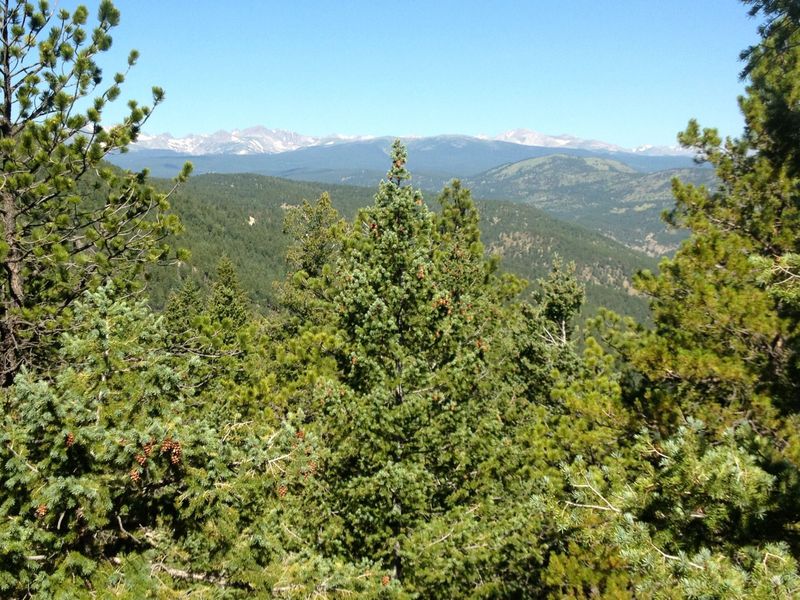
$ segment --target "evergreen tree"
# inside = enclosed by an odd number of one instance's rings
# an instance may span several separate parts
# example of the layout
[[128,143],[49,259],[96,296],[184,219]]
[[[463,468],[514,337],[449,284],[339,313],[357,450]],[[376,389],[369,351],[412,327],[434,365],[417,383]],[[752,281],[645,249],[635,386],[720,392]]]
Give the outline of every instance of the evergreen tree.
[[[654,326],[651,330],[610,317],[599,331],[616,356],[618,372],[600,405],[617,406],[619,447],[593,464],[580,455],[566,471],[577,537],[586,546],[601,543],[617,546],[619,557],[634,574],[631,585],[639,594],[669,597],[794,597],[797,593],[800,513],[797,504],[800,458],[798,397],[800,324],[794,293],[794,257],[800,244],[800,182],[795,144],[800,36],[796,2],[746,2],[766,16],[761,42],[744,53],[749,84],[740,102],[747,126],[741,138],[722,141],[713,129],[702,130],[693,120],[679,139],[714,167],[721,186],[716,190],[674,182],[676,205],[668,220],[691,230],[691,236],[671,259],[662,261],[659,274],[643,273],[636,283],[651,298]],[[573,412],[585,395],[587,384],[576,383],[562,397]]]
[[292,236],[286,255],[289,270],[284,280],[275,284],[279,303],[277,309],[265,320],[267,335],[265,353],[269,358],[271,401],[277,410],[284,414],[289,411],[303,415],[306,420],[313,421],[319,416],[319,406],[315,399],[316,388],[321,380],[335,375],[338,366],[335,355],[342,342],[336,328],[337,312],[332,299],[335,292],[335,265],[339,259],[343,241],[349,234],[349,226],[332,205],[328,194],[323,192],[315,203],[304,202],[287,210],[284,220],[284,232]]
[[[113,276],[118,286],[131,286],[142,263],[168,259],[170,249],[163,239],[178,229],[177,218],[166,214],[168,194],[159,193],[147,185],[144,174],[123,173],[105,166],[100,162],[109,152],[122,151],[136,138],[152,109],[130,101],[130,111],[120,124],[107,129],[100,124],[104,108],[118,97],[126,74],[117,72],[108,86],[102,89],[103,76],[96,59],[111,47],[111,29],[119,23],[119,13],[109,0],[100,3],[95,28],[87,31],[88,10],[80,5],[73,13],[52,9],[45,0],[37,5],[19,0],[1,4],[0,67],[3,83],[0,95],[0,158],[4,174],[0,200],[0,274],[0,385],[8,386],[22,365],[29,364],[35,355],[46,355],[61,331],[68,329],[69,307],[82,292]],[[162,102],[163,90],[153,88],[153,105]],[[138,54],[132,51],[127,66],[135,64]],[[180,177],[188,175],[188,165]]]
[[7,593],[26,588],[55,594],[59,585],[69,585],[70,577],[90,578],[99,567],[97,560],[129,552],[141,544],[142,529],[155,528],[158,521],[171,512],[170,505],[185,473],[185,462],[194,441],[208,433],[188,422],[186,374],[192,365],[175,359],[159,348],[160,325],[142,302],[132,305],[115,301],[115,288],[110,283],[76,303],[71,333],[64,335],[61,353],[67,366],[51,382],[25,369],[3,396],[4,430],[0,451],[5,485],[0,496],[2,509],[0,589]]
[[5,597],[89,597],[97,590],[130,597],[171,596],[182,590],[208,595],[269,594],[294,563],[317,560],[313,555],[297,556],[279,531],[303,517],[281,510],[287,487],[301,488],[315,461],[308,441],[287,421],[277,429],[265,418],[254,419],[237,410],[247,395],[235,389],[236,403],[229,400],[230,386],[205,386],[203,379],[225,379],[227,363],[208,365],[197,354],[177,355],[168,350],[164,320],[153,315],[143,302],[121,301],[112,283],[76,301],[71,333],[63,335],[59,351],[66,366],[55,377],[23,370],[12,386],[2,391],[3,427],[0,436],[0,467],[4,484],[0,491],[0,593]]
[[232,332],[241,328],[247,323],[251,314],[246,294],[240,285],[236,269],[231,260],[224,254],[218,262],[216,270],[216,278],[212,284],[212,289],[208,307],[208,313],[212,321],[226,330]]
[[313,205],[305,200],[300,206],[287,208],[283,231],[291,237],[293,241],[287,250],[286,257],[291,273],[304,272],[310,277],[319,277],[325,264],[329,264],[339,251],[341,243],[336,234],[344,225],[338,211],[333,207],[329,194],[325,191]]
[[445,187],[437,199],[441,209],[436,223],[440,238],[443,243],[449,243],[463,251],[467,251],[471,257],[479,259],[483,257],[483,246],[480,240],[479,216],[469,190],[461,187],[460,181],[454,180],[449,186]]
[[[800,393],[800,312],[764,287],[760,266],[766,261],[778,265],[800,249],[800,210],[798,203],[800,180],[784,131],[791,131],[792,113],[800,80],[800,30],[791,4],[752,2],[754,9],[766,11],[763,42],[745,52],[750,83],[740,103],[747,124],[743,137],[722,143],[714,129],[701,130],[693,120],[680,139],[714,166],[721,184],[717,192],[675,182],[676,206],[670,221],[691,228],[693,235],[672,260],[662,263],[660,276],[644,275],[638,284],[651,296],[658,337],[632,354],[641,371],[662,389],[678,391],[673,396],[683,410],[724,427],[740,420],[743,412],[757,430],[768,429],[784,444],[797,465],[800,450],[795,440],[795,401]],[[776,45],[787,50],[776,55]],[[785,117],[778,127],[779,114]]]
[[342,238],[347,234],[347,225],[333,205],[328,194],[324,192],[313,205],[305,200],[300,206],[289,208],[285,214],[283,231],[292,238],[286,253],[286,259],[289,269],[285,280],[276,286],[281,307],[289,312],[293,319],[307,323],[314,321],[323,324],[331,320],[325,309],[330,304],[329,293],[332,276],[330,266],[335,263],[341,250]]
[[183,284],[179,290],[170,294],[163,312],[166,327],[169,333],[170,341],[178,348],[185,348],[190,342],[196,332],[197,320],[204,307],[203,299],[200,287],[194,280],[190,279]]
[[[483,468],[505,436],[504,426],[512,399],[511,383],[505,379],[507,343],[501,329],[507,314],[504,307],[522,287],[516,279],[504,286],[493,274],[494,264],[484,259],[477,235],[477,215],[467,192],[455,184],[443,192],[443,204],[460,207],[437,217],[427,209],[419,192],[407,184],[406,151],[397,141],[392,148],[392,167],[376,195],[374,205],[360,213],[333,269],[336,273],[333,301],[339,345],[333,348],[338,373],[317,383],[315,392],[319,408],[313,427],[322,443],[317,491],[311,496],[321,514],[307,526],[320,528],[320,546],[327,554],[342,555],[351,561],[376,560],[392,580],[406,585],[443,586],[443,578],[452,583],[457,574],[435,575],[434,556],[420,557],[420,545],[435,544],[451,525],[462,532],[453,539],[468,540],[484,531],[481,520],[469,510],[492,487]],[[459,563],[459,574],[468,574],[470,561],[486,559],[457,551],[451,558]],[[475,585],[475,572],[456,589]]]

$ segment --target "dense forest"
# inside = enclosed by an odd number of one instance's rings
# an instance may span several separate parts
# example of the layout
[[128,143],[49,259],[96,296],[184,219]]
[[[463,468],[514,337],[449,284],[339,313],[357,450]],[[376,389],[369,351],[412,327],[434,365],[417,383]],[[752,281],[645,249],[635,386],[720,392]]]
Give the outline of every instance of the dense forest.
[[[295,181],[250,174],[195,175],[175,192],[170,206],[182,221],[183,231],[169,241],[190,252],[192,258],[166,268],[156,266],[147,272],[147,294],[154,308],[162,309],[170,292],[190,279],[206,290],[210,288],[219,256],[225,253],[235,266],[243,289],[257,312],[267,312],[277,307],[276,288],[273,284],[286,276],[288,267],[285,256],[292,237],[283,225],[287,212],[327,192],[333,205],[345,219],[352,220],[360,209],[372,204],[375,189]],[[538,280],[546,277],[555,254],[564,261],[575,263],[576,273],[587,292],[581,315],[589,316],[603,306],[644,321],[649,312],[645,298],[633,290],[632,281],[637,270],[656,268],[657,261],[592,231],[553,218],[536,208],[522,203],[485,201],[477,202],[481,239],[488,253],[502,259],[502,268],[529,281],[525,294],[536,294]],[[173,184],[158,179],[155,184],[166,191]],[[439,203],[434,201],[431,208],[440,211]],[[435,200],[438,193],[424,195]]]
[[760,17],[759,43],[742,51],[747,90],[739,102],[747,126],[739,138],[727,139],[691,120],[679,140],[714,168],[718,188],[673,181],[675,204],[667,219],[691,232],[672,257],[635,276],[634,285],[650,302],[646,321],[598,309],[586,323],[577,318],[586,294],[574,266],[555,257],[532,293],[482,241],[478,208],[465,185],[452,181],[430,204],[410,182],[405,146],[395,142],[385,176],[367,207],[342,215],[326,193],[283,209],[285,276],[261,286],[270,290],[270,310],[257,310],[229,256],[200,282],[190,276],[156,309],[146,294],[156,268],[174,274],[193,259],[180,250],[181,220],[169,205],[190,187],[188,164],[168,188],[151,185],[145,172],[120,171],[103,160],[134,142],[164,93],[155,87],[152,107],[128,102],[128,116],[115,126],[103,126],[103,111],[120,96],[126,73],[105,76],[97,61],[109,47],[120,12],[105,0],[96,16],[12,0],[2,3],[0,138],[0,229],[0,596],[11,598],[245,598],[800,598],[800,138],[800,5],[797,0],[743,0],[747,10]]

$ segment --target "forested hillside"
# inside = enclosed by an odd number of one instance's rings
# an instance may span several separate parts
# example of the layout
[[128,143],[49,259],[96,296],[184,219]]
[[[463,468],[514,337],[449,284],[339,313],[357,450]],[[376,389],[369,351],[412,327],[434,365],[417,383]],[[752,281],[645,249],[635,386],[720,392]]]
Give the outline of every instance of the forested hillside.
[[[193,177],[175,193],[172,204],[186,230],[174,240],[175,244],[190,251],[189,259],[176,265],[151,269],[148,293],[155,306],[162,308],[169,291],[192,279],[202,287],[209,287],[220,254],[226,254],[236,266],[244,289],[262,312],[276,305],[274,282],[283,279],[287,271],[285,256],[290,239],[283,229],[283,222],[288,210],[305,200],[314,201],[324,192],[329,193],[332,203],[346,218],[353,219],[359,209],[371,205],[375,191],[371,189],[296,182],[255,175],[203,175]],[[588,230],[558,221],[533,207],[503,202],[478,202],[483,243],[489,252],[502,258],[501,267],[531,282],[530,291],[535,291],[537,279],[546,276],[555,255],[576,264],[576,275],[588,292],[583,315],[588,316],[602,306],[639,318],[646,317],[646,302],[642,296],[633,293],[632,276],[641,269],[655,269],[655,261]],[[439,210],[436,194],[425,194],[425,200],[434,212]]]
[[[686,232],[668,228],[661,218],[662,212],[672,206],[672,181],[675,177],[714,188],[718,184],[712,170],[694,165],[688,156],[647,156],[630,153],[532,147],[460,136],[439,136],[434,138],[409,141],[409,167],[414,173],[414,184],[431,196],[454,178],[462,180],[478,199],[527,203],[541,209],[552,217],[578,224],[612,238],[633,249],[658,257],[671,253],[686,236]],[[296,180],[321,182],[328,186],[348,185],[372,188],[381,180],[391,140],[381,139],[335,144],[267,155],[234,155],[220,154],[189,156],[153,151],[135,151],[110,157],[112,163],[131,168],[151,168],[159,175],[176,171],[184,160],[191,160],[200,173],[255,173]]]
[[592,157],[579,157],[556,154],[500,166],[470,178],[465,181],[478,197],[510,200],[528,203],[541,209],[558,218],[577,223],[609,236],[630,247],[654,256],[662,256],[674,251],[686,235],[686,231],[667,227],[660,215],[673,207],[672,180],[677,179],[713,189],[717,184],[713,171],[706,169],[677,169],[647,173],[638,171],[617,160]]
[[[679,140],[714,168],[718,189],[676,181],[670,221],[690,232],[673,256],[633,280],[650,302],[648,324],[601,309],[582,332],[577,317],[584,299],[583,269],[554,258],[557,242],[523,235],[529,213],[511,204],[483,221],[467,187],[451,182],[432,200],[411,184],[407,150],[398,139],[371,199],[353,197],[343,212],[318,188],[253,177],[210,176],[191,184],[187,165],[168,189],[150,184],[145,173],[119,172],[103,160],[134,142],[153,109],[131,101],[122,123],[105,127],[102,113],[120,96],[125,73],[105,77],[97,61],[109,49],[120,12],[105,0],[97,15],[14,2],[1,4],[0,155],[4,169],[0,195],[0,595],[9,598],[604,598],[787,599],[800,597],[800,131],[800,10],[795,0],[744,0],[762,20],[758,42],[743,53],[747,90],[740,103],[746,126],[740,138],[724,140],[692,119]],[[270,312],[256,311],[232,259],[222,256],[204,288],[188,277],[158,311],[149,304],[146,275],[159,266],[182,269],[187,257],[174,249],[180,211],[198,258],[228,230],[228,213],[249,233],[279,225],[263,205],[285,193],[298,195],[283,211],[286,274],[276,283]],[[491,253],[498,249],[509,264],[527,244],[552,265],[533,296]],[[204,214],[229,191],[242,212]],[[153,106],[164,98],[155,87]]]

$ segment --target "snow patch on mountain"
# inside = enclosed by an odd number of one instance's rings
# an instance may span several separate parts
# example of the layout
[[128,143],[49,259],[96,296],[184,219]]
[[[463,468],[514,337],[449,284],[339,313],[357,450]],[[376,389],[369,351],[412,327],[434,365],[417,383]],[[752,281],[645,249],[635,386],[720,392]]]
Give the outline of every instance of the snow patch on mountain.
[[369,139],[371,136],[348,136],[334,135],[322,137],[307,136],[290,131],[257,126],[239,130],[227,131],[222,130],[209,134],[193,134],[178,138],[166,133],[155,135],[141,134],[130,150],[168,150],[187,155],[207,155],[230,154],[241,155],[282,153],[306,147]]
[[[131,146],[131,150],[167,150],[186,155],[222,155],[227,154],[242,155],[275,154],[315,146],[327,146],[343,143],[375,139],[375,136],[330,135],[321,137],[309,136],[285,130],[255,126],[244,129],[229,131],[221,130],[211,134],[193,134],[178,138],[166,133],[155,135],[140,134],[136,143]],[[584,139],[569,135],[550,135],[526,129],[514,129],[496,136],[479,135],[475,137],[458,135],[422,137],[405,135],[403,139],[439,139],[446,136],[453,144],[464,143],[472,139],[499,141],[529,146],[556,148],[583,149],[598,152],[626,152],[652,156],[691,155],[690,151],[677,147],[646,145],[631,149],[601,141]]]
[[526,129],[514,129],[493,137],[485,136],[479,136],[483,139],[515,143],[529,146],[561,148],[581,149],[602,152],[616,152],[633,153],[652,156],[692,155],[693,152],[677,146],[663,146],[645,145],[634,148],[627,148],[597,140],[588,140],[569,135],[549,135]]

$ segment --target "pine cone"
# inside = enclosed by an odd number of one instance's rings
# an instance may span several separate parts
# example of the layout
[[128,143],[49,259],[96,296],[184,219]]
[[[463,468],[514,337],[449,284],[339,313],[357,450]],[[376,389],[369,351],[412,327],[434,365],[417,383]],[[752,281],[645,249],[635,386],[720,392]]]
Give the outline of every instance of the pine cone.
[[66,438],[65,443],[67,448],[69,448],[73,445],[75,441],[75,437],[73,433],[69,431],[66,435]]
[[140,481],[141,477],[140,473],[138,469],[135,468],[130,471],[129,475],[131,480],[135,483],[136,483]]
[[47,515],[48,511],[48,507],[44,504],[40,504],[37,508],[35,512],[36,517],[40,519]]
[[288,487],[284,485],[280,485],[282,486],[279,486],[277,492],[279,497],[281,498],[285,497],[288,491]]
[[170,459],[171,464],[176,465],[180,463],[182,455],[182,448],[179,442],[173,442],[172,449]]

